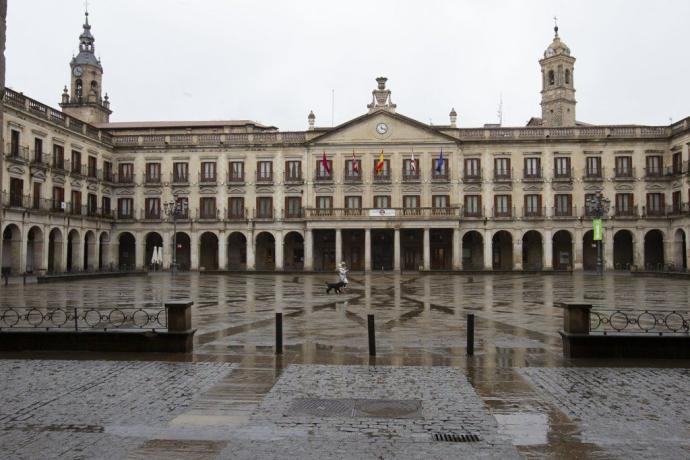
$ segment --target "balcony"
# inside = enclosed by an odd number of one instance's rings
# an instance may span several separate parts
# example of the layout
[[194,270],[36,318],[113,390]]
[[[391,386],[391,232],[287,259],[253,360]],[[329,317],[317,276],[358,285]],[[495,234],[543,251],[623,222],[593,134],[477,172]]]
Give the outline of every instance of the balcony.
[[171,173],[170,177],[170,181],[173,186],[188,186],[189,184],[189,177],[187,174],[183,175],[179,175],[174,173]]
[[362,182],[362,177],[360,173],[354,172],[345,171],[344,176],[344,182],[346,183],[353,184],[357,184]]
[[667,210],[664,206],[658,207],[650,207],[642,206],[642,217],[647,218],[668,218],[670,210]]
[[618,208],[614,206],[612,209],[612,217],[619,219],[638,219],[638,208],[635,204],[634,206],[629,206]]
[[523,182],[543,182],[543,179],[542,168],[539,168],[535,170],[524,170],[523,173]]
[[468,183],[480,183],[482,180],[482,173],[480,168],[479,170],[477,170],[465,171],[463,177],[463,182]]
[[570,182],[573,180],[572,173],[572,169],[570,168],[565,168],[567,169],[562,169],[560,170],[554,169],[554,175],[552,181],[553,182]]
[[456,220],[461,216],[460,207],[454,207],[434,208],[428,207],[412,207],[408,208],[388,208],[384,209],[372,208],[306,208],[304,212],[307,220],[377,220],[381,219],[388,220]]
[[70,176],[75,177],[81,178],[86,177],[87,173],[87,166],[80,163],[72,163],[71,167],[69,171],[70,172]]
[[50,166],[48,159],[45,153],[33,151],[31,156],[30,163],[31,167],[33,168],[45,170]]
[[136,220],[134,211],[131,209],[118,209],[117,214],[117,220],[120,221],[132,221]]
[[255,220],[272,221],[274,220],[274,208],[261,208],[259,209],[253,209],[253,216]]
[[613,181],[635,181],[635,167],[622,167],[624,168],[614,167],[614,174]]
[[161,179],[160,175],[152,174],[154,175],[146,174],[145,173],[144,180],[144,186],[160,186],[161,184]]
[[132,173],[132,175],[128,174],[123,175],[119,174],[113,174],[113,179],[112,183],[117,185],[128,186],[133,186],[135,183],[135,177]]
[[65,209],[65,213],[72,216],[78,216],[85,215],[86,213],[86,206],[83,206],[79,203],[66,203]]
[[86,175],[88,181],[97,181],[100,175],[100,171],[95,168],[89,167],[87,167]]
[[575,206],[563,207],[559,207],[557,206],[552,208],[552,215],[553,219],[573,219],[577,218],[577,211]]
[[13,143],[7,143],[6,148],[5,155],[6,159],[10,160],[24,163],[29,162],[29,148],[25,146],[21,146],[17,144]]
[[215,174],[211,175],[207,174],[199,173],[198,178],[199,185],[216,185],[217,181],[217,178]]
[[673,178],[674,174],[670,167],[656,167],[650,168],[644,167],[644,176],[645,180],[652,181],[669,181]]
[[363,211],[361,207],[359,208],[345,208],[343,214],[346,217],[360,217],[363,215]]
[[495,169],[494,174],[493,178],[494,182],[512,182],[512,168],[507,170],[506,169],[496,170]]
[[284,173],[284,183],[288,185],[300,185],[304,183],[304,181],[300,171],[296,172],[292,172],[286,171]]
[[445,171],[437,172],[434,168],[432,171],[431,180],[432,182],[441,183],[445,183],[450,182],[450,173],[448,169],[444,170]]
[[474,208],[465,206],[462,209],[461,215],[465,218],[468,219],[479,219],[484,217],[484,211],[483,207],[478,208]]
[[145,209],[140,212],[140,215],[143,215],[143,220],[149,222],[160,222],[162,221],[162,217],[160,209],[156,210],[153,210]]
[[31,204],[31,197],[27,195],[16,194],[14,193],[2,192],[2,207],[23,208],[30,208]]
[[225,209],[225,220],[228,221],[233,222],[246,221],[248,216],[246,208],[239,209]]
[[390,184],[391,182],[391,177],[390,172],[383,172],[379,173],[373,172],[372,175],[372,182],[375,184]]
[[272,172],[269,173],[258,171],[256,173],[256,184],[267,185],[272,185],[274,181]]
[[512,219],[515,214],[514,206],[513,208],[507,207],[509,208],[492,208],[492,217],[495,219]]
[[332,183],[333,181],[333,175],[331,174],[321,174],[317,172],[314,176],[314,182],[317,183]]
[[596,168],[591,169],[585,168],[584,173],[582,178],[584,182],[598,182],[603,181],[604,177],[604,168],[600,168],[596,169]]
[[206,210],[202,209],[197,209],[196,214],[196,220],[199,221],[208,221],[206,222],[216,221],[220,220],[220,210],[215,208]]
[[51,167],[51,171],[53,174],[66,175],[70,167],[69,161],[61,158],[55,158],[54,156]]
[[300,207],[301,208],[295,209],[283,209],[282,214],[283,212],[283,220],[303,220],[304,218],[304,209]]
[[537,220],[545,218],[546,214],[546,207],[528,207],[522,209],[522,215],[523,219],[528,220]]
[[402,174],[402,182],[405,183],[419,183],[421,180],[419,171],[403,171]]
[[112,183],[114,180],[114,178],[112,170],[107,170],[103,169],[105,170],[100,171],[100,177],[102,181],[108,183]]

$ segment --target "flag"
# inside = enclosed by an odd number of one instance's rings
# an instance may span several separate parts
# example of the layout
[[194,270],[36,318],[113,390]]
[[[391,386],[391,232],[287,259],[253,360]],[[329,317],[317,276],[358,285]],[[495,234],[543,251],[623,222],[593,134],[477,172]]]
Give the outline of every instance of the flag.
[[417,167],[416,162],[413,151],[411,155],[410,168],[410,172],[411,174],[415,174],[417,171]]
[[321,163],[325,172],[330,176],[331,172],[328,161],[326,155],[324,150]]
[[375,166],[375,173],[381,173],[383,170],[385,164],[383,152],[382,150],[379,158]]
[[354,150],[353,148],[352,157],[352,169],[355,173],[359,174],[359,164],[357,160],[356,159]]
[[444,165],[443,152],[441,147],[441,150],[439,158],[437,160],[435,171],[440,174],[442,172]]

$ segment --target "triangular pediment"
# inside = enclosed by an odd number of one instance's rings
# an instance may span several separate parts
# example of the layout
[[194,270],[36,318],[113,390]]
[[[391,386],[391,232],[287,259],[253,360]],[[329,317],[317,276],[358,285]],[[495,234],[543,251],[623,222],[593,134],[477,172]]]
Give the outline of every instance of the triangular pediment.
[[433,127],[397,113],[382,110],[370,114],[366,114],[335,127],[309,141],[308,144],[317,145],[348,144],[397,144],[420,143],[446,144],[451,143],[458,144],[459,140],[441,132]]

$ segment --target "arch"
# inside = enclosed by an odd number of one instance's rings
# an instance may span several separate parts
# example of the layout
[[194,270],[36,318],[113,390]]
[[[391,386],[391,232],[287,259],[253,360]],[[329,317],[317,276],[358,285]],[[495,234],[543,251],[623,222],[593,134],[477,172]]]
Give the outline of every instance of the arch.
[[492,238],[492,266],[494,270],[512,270],[513,264],[513,239],[511,233],[504,230],[495,232]]
[[304,240],[301,234],[295,231],[289,231],[284,238],[284,268],[287,270],[303,270],[304,262]]
[[541,233],[535,230],[530,230],[525,233],[522,238],[522,262],[524,270],[542,270],[543,266],[543,239]]
[[677,269],[687,270],[687,244],[685,232],[681,229],[677,229],[674,235],[674,250],[673,252],[675,256],[674,260],[674,264]]
[[2,272],[9,274],[19,274],[21,271],[21,230],[16,224],[8,224],[4,229],[2,235]]
[[565,84],[568,85],[570,84],[571,80],[571,73],[570,69],[565,68]]
[[54,227],[49,234],[48,257],[48,271],[51,273],[57,273],[62,270],[63,262],[63,235],[60,229]]
[[150,232],[146,234],[145,239],[144,265],[155,269],[153,262],[153,253],[154,249],[159,247],[163,248],[163,239],[161,235],[157,232]]
[[80,268],[81,256],[81,240],[80,235],[78,230],[73,229],[69,231],[67,238],[67,253],[66,270],[69,272],[76,271]]
[[552,265],[554,270],[571,270],[573,262],[573,241],[572,234],[566,230],[560,230],[555,232],[552,239]]
[[135,268],[136,258],[136,238],[132,233],[128,232],[119,233],[118,240],[118,268],[121,270],[132,270]]
[[645,234],[644,241],[644,262],[646,270],[660,270],[664,268],[665,261],[664,256],[664,236],[663,232],[657,229],[652,229]]
[[43,267],[44,239],[43,231],[39,226],[34,226],[29,229],[27,236],[26,268],[26,273],[35,273],[40,274],[45,271],[45,267]]
[[76,79],[75,82],[75,95],[77,99],[81,99],[83,96],[83,83],[81,79]]
[[582,244],[583,254],[583,270],[597,270],[598,268],[597,264],[598,256],[598,243],[592,239],[594,235],[592,229],[583,234]]
[[106,232],[102,232],[99,237],[98,249],[99,253],[98,262],[98,269],[102,270],[105,268],[110,268],[109,246],[110,242],[109,234]]
[[228,270],[246,270],[247,239],[243,232],[236,231],[228,234],[227,251]]
[[462,242],[463,251],[462,258],[462,265],[464,270],[481,270],[484,266],[484,249],[483,236],[477,231],[468,231],[463,235]]
[[201,234],[199,244],[199,270],[218,270],[218,236],[213,232],[208,231]]
[[186,232],[177,232],[174,240],[176,245],[175,252],[175,263],[178,269],[185,270],[189,270],[191,266],[191,238]]
[[553,70],[549,70],[548,73],[548,84],[550,85],[554,85],[555,83],[555,74]]
[[86,232],[84,239],[83,256],[83,269],[86,271],[91,271],[95,268],[97,251],[97,244],[95,235],[93,231],[90,230]]
[[613,256],[614,268],[626,270],[633,264],[634,244],[633,232],[623,229],[618,231],[614,234],[613,245]]
[[258,234],[256,238],[256,270],[275,270],[275,238],[271,232],[263,231]]

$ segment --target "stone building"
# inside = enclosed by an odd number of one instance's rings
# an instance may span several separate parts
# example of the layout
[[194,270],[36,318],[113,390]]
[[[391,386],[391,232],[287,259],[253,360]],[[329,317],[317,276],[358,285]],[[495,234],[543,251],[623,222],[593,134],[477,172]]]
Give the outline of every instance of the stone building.
[[[193,270],[331,270],[342,259],[354,270],[592,270],[597,262],[586,198],[600,192],[612,202],[604,223],[603,254],[606,268],[623,269],[634,266],[686,268],[688,255],[690,118],[667,126],[591,125],[576,121],[574,57],[557,33],[542,57],[542,115],[521,127],[488,126],[476,128],[458,128],[458,113],[451,109],[448,125],[429,125],[399,114],[385,77],[378,78],[365,114],[334,127],[318,127],[313,113],[308,114],[306,131],[286,132],[248,120],[193,122],[110,122],[110,100],[102,91],[103,66],[96,56],[88,16],[79,39],[79,54],[70,61],[71,82],[63,91],[60,111],[8,88],[4,93],[0,223],[2,231],[1,259],[4,270],[35,273],[149,267],[155,247],[163,247],[163,266],[169,269],[174,257],[180,267]],[[182,204],[184,211],[174,219],[165,214],[167,203]]]

